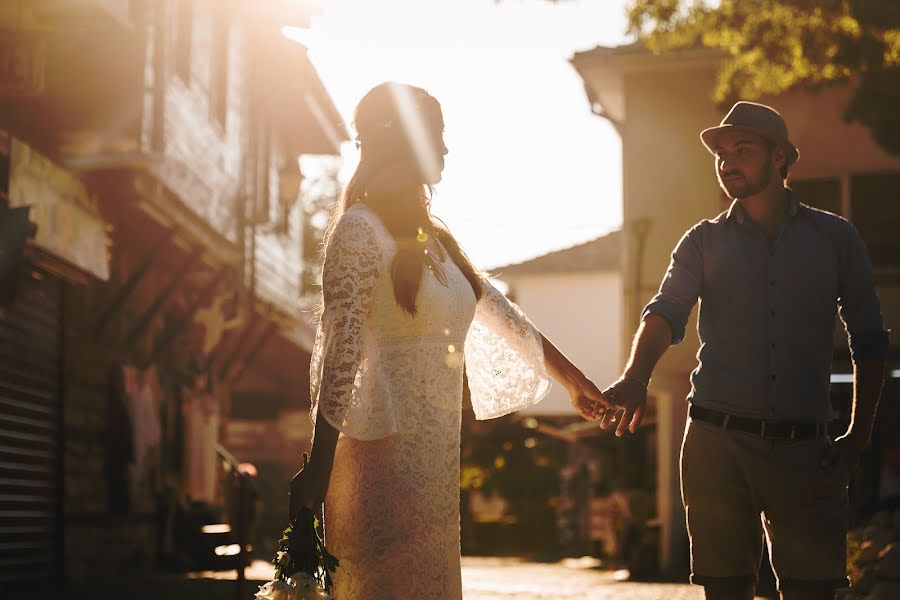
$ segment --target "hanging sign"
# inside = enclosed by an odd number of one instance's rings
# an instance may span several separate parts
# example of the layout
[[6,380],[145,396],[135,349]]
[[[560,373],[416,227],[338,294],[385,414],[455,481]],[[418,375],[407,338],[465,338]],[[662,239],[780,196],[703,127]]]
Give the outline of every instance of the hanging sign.
[[95,196],[91,196],[83,182],[70,172],[57,165],[24,143],[13,138],[11,144],[9,191],[9,206],[31,206],[31,219],[37,226],[34,244],[102,280],[109,279],[109,241],[106,222],[102,219]]

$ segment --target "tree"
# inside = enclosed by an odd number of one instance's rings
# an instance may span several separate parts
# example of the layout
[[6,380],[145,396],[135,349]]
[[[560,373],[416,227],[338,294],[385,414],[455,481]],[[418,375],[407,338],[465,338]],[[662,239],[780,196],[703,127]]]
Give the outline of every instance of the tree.
[[651,51],[690,47],[706,47],[722,51],[724,58],[718,73],[713,99],[726,106],[737,99],[754,99],[766,94],[778,94],[794,88],[815,89],[833,83],[849,83],[853,90],[843,118],[868,127],[877,143],[891,154],[900,154],[900,66],[900,3],[895,0],[722,0],[718,2],[699,0],[632,0],[628,6],[628,33],[636,35]]

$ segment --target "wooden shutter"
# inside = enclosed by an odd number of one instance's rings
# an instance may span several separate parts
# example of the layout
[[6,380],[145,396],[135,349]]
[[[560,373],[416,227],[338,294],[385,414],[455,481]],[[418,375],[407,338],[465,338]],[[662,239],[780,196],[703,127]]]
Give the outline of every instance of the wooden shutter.
[[58,532],[60,525],[60,395],[59,390],[60,372],[61,282],[57,278],[34,271],[27,266],[18,281],[15,301],[0,318],[0,587],[13,582],[45,581],[58,575],[60,555]]

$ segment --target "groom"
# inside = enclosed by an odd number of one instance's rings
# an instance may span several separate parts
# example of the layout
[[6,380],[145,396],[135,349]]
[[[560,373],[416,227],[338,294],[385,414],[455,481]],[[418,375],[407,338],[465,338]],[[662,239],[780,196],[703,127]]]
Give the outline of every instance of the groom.
[[[681,454],[682,495],[691,543],[692,582],[704,586],[707,599],[753,599],[765,528],[772,566],[784,599],[832,599],[836,588],[846,587],[847,483],[869,438],[883,381],[887,341],[867,250],[853,226],[840,217],[802,205],[786,184],[789,171],[800,155],[780,114],[766,105],[738,101],[721,123],[700,133],[704,145],[714,157],[719,185],[733,202],[728,210],[689,229],[678,243],[657,295],[645,308],[624,375],[603,393],[622,408],[605,414],[600,425],[605,429],[617,421],[616,436],[637,429],[645,409],[647,386],[654,367],[669,346],[681,342],[693,304],[702,299],[698,329],[700,339],[699,364],[691,375],[690,409]],[[854,369],[853,417],[847,431],[832,442],[827,430],[830,419],[829,386],[835,311],[847,329]]]

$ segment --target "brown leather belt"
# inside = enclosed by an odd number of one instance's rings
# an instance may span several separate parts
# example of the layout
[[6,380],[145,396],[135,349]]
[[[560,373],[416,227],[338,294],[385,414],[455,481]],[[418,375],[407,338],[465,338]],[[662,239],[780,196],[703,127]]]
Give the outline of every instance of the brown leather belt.
[[794,423],[747,418],[727,414],[723,412],[694,405],[691,405],[689,410],[690,418],[706,422],[722,427],[723,429],[740,431],[754,434],[769,438],[793,440],[800,440],[817,439],[828,434],[827,424],[804,423]]

